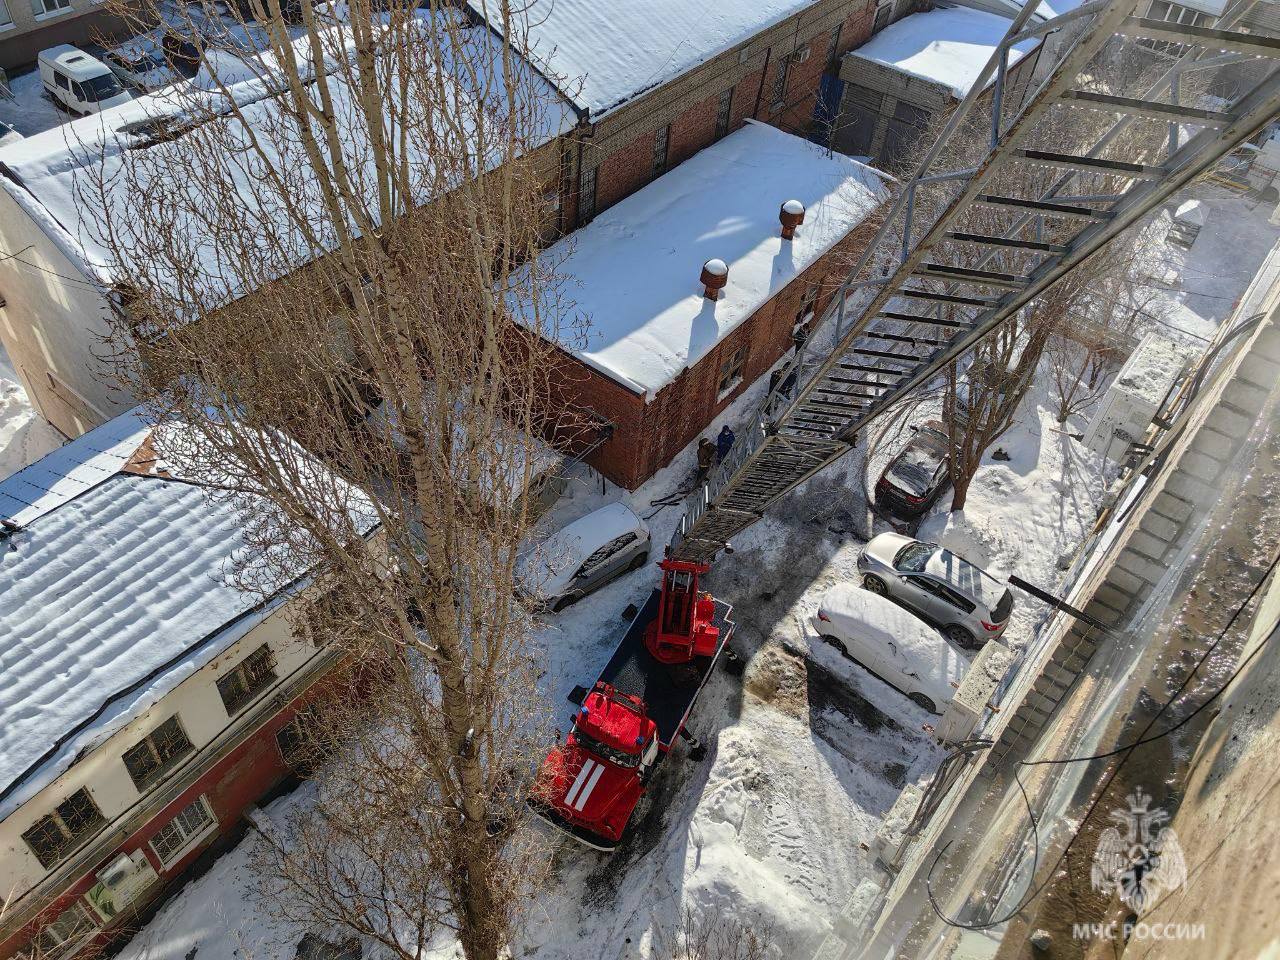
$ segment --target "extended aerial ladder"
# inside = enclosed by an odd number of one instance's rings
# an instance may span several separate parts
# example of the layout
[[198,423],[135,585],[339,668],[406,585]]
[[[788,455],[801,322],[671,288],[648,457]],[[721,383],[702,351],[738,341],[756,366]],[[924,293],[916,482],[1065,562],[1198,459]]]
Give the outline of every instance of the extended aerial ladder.
[[[689,496],[667,554],[675,560],[708,563],[773,503],[846,453],[872,422],[898,406],[1054,284],[1262,129],[1280,110],[1280,39],[1239,30],[1257,0],[1233,3],[1212,29],[1136,17],[1136,0],[1093,0],[1061,16],[1030,26],[1038,3],[1029,1],[912,176],[904,182],[876,237],[836,292],[807,342],[789,362],[752,424],[708,481]],[[1064,110],[1102,111],[1115,117],[1081,154],[1044,149],[1043,130],[1060,121]],[[1108,72],[1141,40],[1170,64],[1140,97],[1118,94]],[[1030,94],[1005,117],[1012,48],[1031,39],[1045,43]],[[991,111],[977,161],[955,170],[938,170],[956,138],[969,136],[982,119],[977,108]],[[1236,88],[1224,103],[1187,95],[1190,78],[1234,68]],[[1027,165],[1056,171],[1051,185],[1017,175]],[[926,191],[951,190],[954,195],[928,205],[920,202]],[[1143,145],[1139,156],[1124,156],[1136,141]],[[1101,194],[1085,191],[1100,182],[1108,186]]]

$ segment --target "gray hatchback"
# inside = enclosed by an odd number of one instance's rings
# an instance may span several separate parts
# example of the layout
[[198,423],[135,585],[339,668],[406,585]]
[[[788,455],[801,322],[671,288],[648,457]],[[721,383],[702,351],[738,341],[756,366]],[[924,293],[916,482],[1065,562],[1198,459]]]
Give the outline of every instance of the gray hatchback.
[[872,539],[859,555],[857,563],[864,588],[895,600],[936,626],[954,643],[968,649],[976,649],[1003,634],[1012,609],[1013,599],[1009,588],[975,565],[946,549],[896,533],[884,533]]

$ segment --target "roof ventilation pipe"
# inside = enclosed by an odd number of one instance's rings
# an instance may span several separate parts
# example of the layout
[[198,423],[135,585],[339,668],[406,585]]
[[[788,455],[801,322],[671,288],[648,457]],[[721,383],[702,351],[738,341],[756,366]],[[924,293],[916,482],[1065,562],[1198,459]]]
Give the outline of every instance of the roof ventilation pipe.
[[805,207],[800,201],[792,199],[783,203],[780,209],[779,220],[782,226],[781,235],[783,239],[794,239],[796,228],[804,222],[805,212]]
[[728,265],[721,259],[710,259],[704,263],[701,272],[700,281],[704,286],[704,297],[713,301],[718,299],[720,291],[728,284]]

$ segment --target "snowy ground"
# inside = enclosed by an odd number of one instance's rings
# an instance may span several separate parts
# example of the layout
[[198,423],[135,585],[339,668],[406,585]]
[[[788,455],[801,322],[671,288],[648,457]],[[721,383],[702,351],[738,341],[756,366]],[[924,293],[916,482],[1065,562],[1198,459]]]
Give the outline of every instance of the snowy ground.
[[0,347],[0,480],[38,459],[62,444],[64,440],[57,431],[35,413],[25,392],[2,347]]
[[0,98],[0,120],[7,123],[24,136],[30,136],[58,126],[72,119],[71,115],[57,106],[44,92],[38,71],[33,67],[29,72],[8,77],[13,98]]

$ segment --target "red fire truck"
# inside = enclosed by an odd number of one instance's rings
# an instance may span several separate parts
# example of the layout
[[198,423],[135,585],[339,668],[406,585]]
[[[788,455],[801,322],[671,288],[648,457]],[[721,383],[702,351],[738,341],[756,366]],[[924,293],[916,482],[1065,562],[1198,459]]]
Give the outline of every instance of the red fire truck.
[[539,772],[529,807],[542,819],[597,850],[615,850],[656,766],[680,735],[694,744],[695,753],[702,750],[684,728],[694,704],[727,646],[733,629],[730,605],[698,590],[698,578],[709,570],[708,565],[666,558],[659,564],[663,579],[629,625],[615,652],[591,688],[584,691],[571,730],[563,742],[550,751]]

